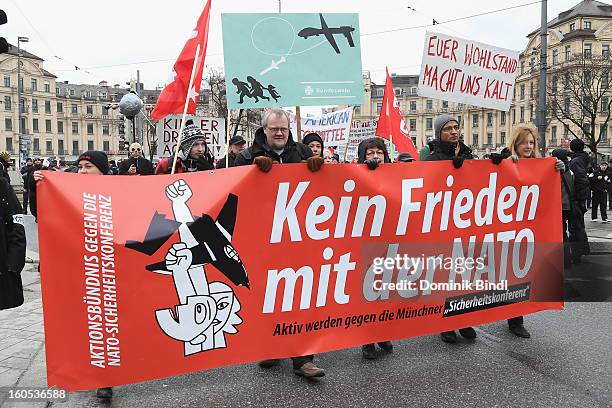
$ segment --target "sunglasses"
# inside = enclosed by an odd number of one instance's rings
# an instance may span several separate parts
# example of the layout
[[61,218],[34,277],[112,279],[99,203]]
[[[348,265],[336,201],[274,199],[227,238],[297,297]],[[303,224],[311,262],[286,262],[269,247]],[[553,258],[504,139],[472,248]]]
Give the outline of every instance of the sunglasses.
[[141,151],[141,149],[139,148],[132,148],[131,151]]

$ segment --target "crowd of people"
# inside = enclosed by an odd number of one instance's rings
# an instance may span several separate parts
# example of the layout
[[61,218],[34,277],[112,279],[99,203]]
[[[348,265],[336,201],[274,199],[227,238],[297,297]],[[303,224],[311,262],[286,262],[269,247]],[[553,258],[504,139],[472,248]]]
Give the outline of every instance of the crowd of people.
[[[184,128],[177,156],[161,159],[155,166],[143,156],[141,147],[137,142],[130,146],[128,159],[121,161],[118,166],[101,151],[87,151],[80,155],[75,165],[64,170],[93,175],[108,175],[113,174],[137,176],[171,173],[174,167],[176,173],[197,172],[236,166],[254,165],[266,174],[275,166],[294,163],[305,163],[310,172],[317,172],[325,165],[340,163],[340,157],[333,151],[325,147],[323,138],[315,133],[306,134],[301,142],[294,140],[289,127],[289,115],[281,109],[270,109],[264,115],[261,126],[256,132],[254,141],[249,147],[241,135],[230,138],[228,155],[216,163],[202,130],[190,122]],[[604,162],[594,166],[581,139],[571,141],[570,150],[556,149],[551,154],[558,159],[554,165],[562,180],[562,211],[566,266],[581,262],[582,256],[590,254],[583,216],[592,206],[592,219],[597,221],[599,213],[603,222],[608,222],[607,215],[608,195],[612,195],[610,166]],[[8,181],[0,176],[1,209],[0,213],[0,308],[16,307],[22,303],[20,272],[24,265],[25,251],[25,238],[23,219],[29,205],[31,213],[37,218],[36,186],[44,177],[44,170],[53,168],[39,159],[29,160],[21,171],[25,187],[22,207]],[[436,118],[434,125],[435,137],[421,153],[421,159],[425,161],[450,160],[454,168],[461,168],[465,160],[475,159],[471,149],[461,139],[461,125],[454,116],[443,115]],[[515,126],[506,148],[487,157],[497,166],[504,160],[517,161],[539,157],[537,129],[533,125],[521,124]],[[359,143],[357,162],[374,171],[383,163],[391,163],[386,144],[379,138],[370,138]],[[324,370],[315,364],[313,355],[292,357],[294,374],[308,378],[317,378],[325,375]],[[509,329],[515,335],[522,338],[530,338],[521,315],[507,320]],[[367,359],[377,358],[375,343],[362,346],[362,356]],[[459,330],[460,335],[472,341],[478,336],[471,326]],[[443,342],[457,343],[457,334],[452,330],[440,334]],[[401,152],[394,161],[401,163],[409,163],[415,160],[409,153]],[[100,388],[97,396],[108,400],[112,395],[112,388]],[[394,349],[391,341],[382,341],[377,344],[386,353]],[[279,360],[266,360],[259,363],[264,369],[277,364]],[[612,210],[612,199],[609,204]]]

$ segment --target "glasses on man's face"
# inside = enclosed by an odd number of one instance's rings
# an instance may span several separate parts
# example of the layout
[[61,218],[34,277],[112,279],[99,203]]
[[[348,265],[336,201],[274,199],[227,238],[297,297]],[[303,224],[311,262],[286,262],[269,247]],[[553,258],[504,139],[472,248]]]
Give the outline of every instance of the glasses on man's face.
[[457,131],[461,130],[460,129],[460,126],[458,125],[451,126],[453,125],[442,128],[444,129],[441,130],[445,132],[450,132],[454,130]]
[[281,132],[284,133],[288,133],[289,129],[288,128],[280,127],[274,127],[270,128],[269,126],[268,130],[269,130],[273,133],[277,133]]

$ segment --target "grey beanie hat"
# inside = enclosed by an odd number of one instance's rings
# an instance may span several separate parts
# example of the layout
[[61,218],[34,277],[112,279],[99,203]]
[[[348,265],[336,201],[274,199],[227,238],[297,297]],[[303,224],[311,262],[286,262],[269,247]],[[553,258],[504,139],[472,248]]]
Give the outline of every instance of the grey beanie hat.
[[457,118],[451,115],[447,114],[444,114],[437,117],[436,118],[434,124],[435,138],[440,140],[442,128],[450,121],[454,121],[458,122]]

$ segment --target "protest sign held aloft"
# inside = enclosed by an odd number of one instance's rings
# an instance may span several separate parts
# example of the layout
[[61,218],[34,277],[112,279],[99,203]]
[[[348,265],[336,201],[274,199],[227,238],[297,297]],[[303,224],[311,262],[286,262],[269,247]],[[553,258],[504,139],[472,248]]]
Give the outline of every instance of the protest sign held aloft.
[[424,49],[418,91],[420,96],[433,98],[500,110],[508,111],[512,102],[515,79],[518,73],[518,66],[519,56],[517,51],[508,50],[477,42],[449,36],[441,33],[426,32]]
[[[206,138],[207,143],[212,152],[215,159],[219,159],[225,156],[226,143],[225,141],[226,135],[225,122],[225,118],[212,118],[187,116],[185,120],[193,120],[194,125],[199,126]],[[160,120],[156,125],[157,143],[157,154],[159,158],[173,156],[181,124],[181,119],[182,115],[168,115]]]
[[[318,116],[301,117],[301,131],[300,140],[309,133],[317,133],[323,140],[325,147],[336,147],[348,143],[349,137],[349,133],[351,130],[351,122],[353,107],[352,107],[328,113]],[[297,134],[297,127],[294,114],[290,114],[290,125],[292,133],[295,135]]]

